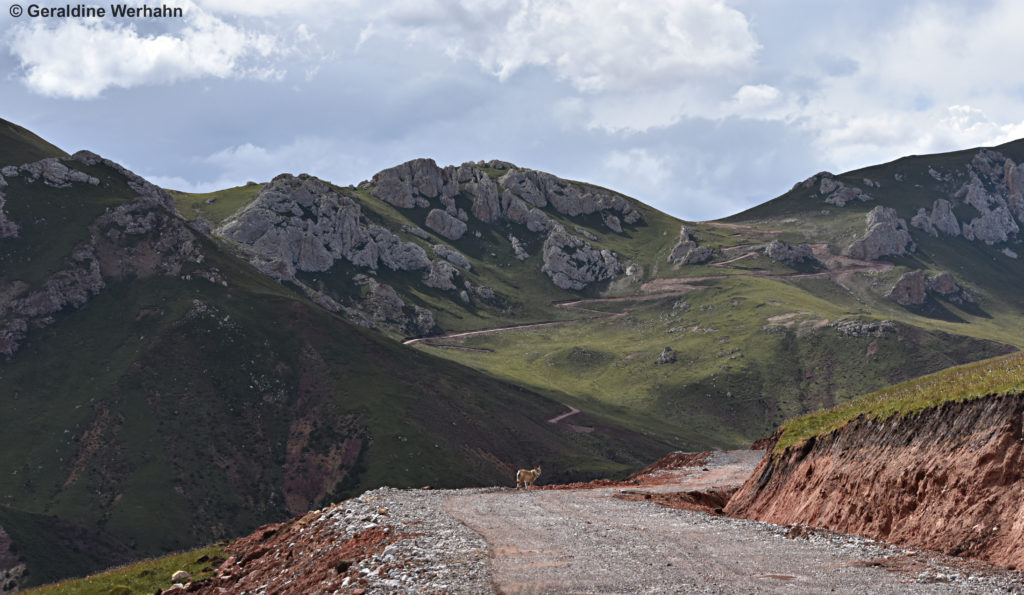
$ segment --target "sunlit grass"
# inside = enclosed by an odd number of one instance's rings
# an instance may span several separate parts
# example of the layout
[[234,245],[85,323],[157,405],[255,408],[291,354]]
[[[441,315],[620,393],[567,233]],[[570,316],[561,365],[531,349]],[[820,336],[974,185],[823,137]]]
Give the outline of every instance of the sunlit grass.
[[837,430],[863,413],[879,421],[898,415],[905,416],[947,402],[967,401],[991,395],[1016,394],[1024,392],[1024,351],[1012,354],[959,366],[898,384],[857,398],[828,410],[795,418],[782,426],[782,435],[776,447],[776,453],[815,436]]
[[37,595],[71,595],[148,594],[171,587],[171,575],[178,570],[186,570],[196,580],[212,576],[216,568],[226,556],[222,544],[209,547],[138,562],[84,578],[71,579],[22,592]]

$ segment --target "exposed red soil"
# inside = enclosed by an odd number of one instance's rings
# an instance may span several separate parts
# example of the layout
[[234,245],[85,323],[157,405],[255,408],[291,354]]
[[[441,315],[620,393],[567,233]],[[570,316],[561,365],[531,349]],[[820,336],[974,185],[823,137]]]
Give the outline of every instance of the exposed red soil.
[[1024,568],[1024,523],[1021,519],[1021,503],[1024,499],[1024,396],[991,396],[964,403],[947,403],[914,416],[878,422],[862,416],[836,432],[787,449],[782,455],[767,455],[726,507],[726,514],[781,524],[802,523],[955,555],[971,556],[1013,568]]
[[[356,563],[382,551],[390,543],[401,537],[386,527],[373,527],[342,541],[327,523],[311,523],[320,517],[320,511],[314,511],[301,518],[285,523],[267,525],[248,536],[237,540],[226,548],[230,556],[217,570],[215,577],[192,583],[188,591],[206,594],[253,592],[265,585],[265,593],[309,593],[330,592],[341,587],[348,576],[350,589],[357,589],[361,583],[358,574],[349,571]],[[283,557],[288,563],[282,564]]]

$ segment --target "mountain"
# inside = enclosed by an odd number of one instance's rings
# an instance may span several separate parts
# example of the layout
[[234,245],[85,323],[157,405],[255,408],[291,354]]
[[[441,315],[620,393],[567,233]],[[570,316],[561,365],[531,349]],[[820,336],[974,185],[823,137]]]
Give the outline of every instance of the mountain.
[[[0,169],[0,353],[0,432],[5,438],[0,457],[0,524],[28,566],[27,585],[105,566],[129,557],[170,551],[235,535],[379,485],[448,487],[508,482],[518,466],[542,461],[564,479],[627,471],[673,446],[670,442],[642,435],[599,413],[589,415],[595,431],[575,432],[546,421],[567,410],[559,401],[407,347],[347,321],[236,257],[231,245],[176,216],[172,196],[111,161],[83,151],[69,157],[53,157]],[[40,141],[23,134],[5,138],[6,154],[39,156]],[[42,543],[56,540],[55,533],[76,545],[57,558]],[[108,557],[96,561],[94,544],[110,544]]]
[[[517,467],[541,463],[552,481],[627,474],[670,450],[747,445],[785,420],[927,372],[1017,349],[1021,337],[1019,232],[1024,204],[1017,168],[1024,144],[912,158],[844,174],[819,173],[773,201],[719,222],[683,222],[614,191],[493,160],[443,167],[423,158],[388,169],[357,185],[341,186],[300,173],[202,195],[162,190],[110,160],[83,151],[71,155],[4,121],[0,224],[0,432],[7,438],[0,459],[0,506],[22,521],[5,528],[15,543],[32,542],[58,521],[97,542],[119,544],[136,556],[172,550],[235,535],[379,485],[453,487],[509,483]],[[61,568],[25,552],[33,582],[56,578]]]

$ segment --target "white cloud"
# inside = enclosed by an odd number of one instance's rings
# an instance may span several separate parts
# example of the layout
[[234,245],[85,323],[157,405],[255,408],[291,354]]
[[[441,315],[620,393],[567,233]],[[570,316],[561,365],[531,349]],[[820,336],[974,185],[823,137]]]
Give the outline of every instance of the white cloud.
[[101,19],[62,20],[54,24],[39,21],[14,28],[9,43],[11,51],[20,61],[25,84],[34,91],[44,95],[80,99],[94,98],[110,87],[126,88],[146,84],[163,84],[204,77],[224,78],[246,76],[265,79],[279,76],[279,72],[265,65],[251,65],[245,61],[250,57],[267,57],[275,51],[275,40],[269,36],[247,32],[189,5],[186,9],[185,25],[176,34],[143,35],[134,26]]
[[[251,143],[244,143],[227,147],[209,155],[195,158],[191,169],[193,174],[189,179],[177,174],[143,173],[144,177],[163,187],[186,191],[203,193],[244,184],[249,181],[266,182],[281,173],[307,173],[340,184],[355,183],[355,176],[364,175],[369,166],[365,159],[351,156],[341,142],[316,136],[296,137],[289,143],[269,148]],[[211,172],[205,180],[198,180],[194,170],[201,170]]]
[[823,79],[820,88],[800,110],[801,129],[816,132],[818,147],[841,169],[887,160],[902,154],[939,152],[1009,141],[1024,134],[1021,118],[1023,77],[1008,65],[1007,58],[1024,54],[1024,37],[1019,34],[1019,23],[1024,21],[1024,4],[1010,0],[998,0],[987,5],[920,2],[896,14],[887,25],[859,39],[845,39],[829,48],[846,56],[859,67],[847,76]]
[[720,77],[730,72],[747,68],[759,47],[744,16],[719,0],[653,0],[639,4],[612,0],[552,0],[541,2],[506,0],[479,2],[464,0],[454,3],[392,3],[376,17],[411,33],[418,42],[442,43],[450,55],[473,61],[504,81],[522,69],[533,66],[547,68],[582,93],[673,87],[695,78]]

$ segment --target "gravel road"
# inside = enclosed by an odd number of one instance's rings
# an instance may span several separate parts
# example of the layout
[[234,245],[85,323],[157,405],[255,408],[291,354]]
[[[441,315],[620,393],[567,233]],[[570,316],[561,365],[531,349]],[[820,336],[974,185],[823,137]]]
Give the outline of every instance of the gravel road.
[[[452,490],[405,490],[382,488],[309,515],[289,528],[274,529],[277,545],[254,540],[251,553],[240,552],[222,567],[221,578],[200,593],[283,593],[299,584],[318,584],[322,593],[767,593],[1024,593],[1024,573],[842,535],[661,507],[635,494],[734,488],[756,463],[760,454],[740,451],[714,454],[696,468],[657,470],[640,483],[598,488],[517,490],[505,487]],[[365,556],[340,565],[331,552],[356,550],[356,544],[374,534],[380,538]],[[309,570],[295,569],[293,554],[306,562]],[[634,501],[615,497],[630,493]],[[244,562],[255,555],[257,562]]]

